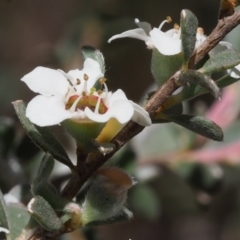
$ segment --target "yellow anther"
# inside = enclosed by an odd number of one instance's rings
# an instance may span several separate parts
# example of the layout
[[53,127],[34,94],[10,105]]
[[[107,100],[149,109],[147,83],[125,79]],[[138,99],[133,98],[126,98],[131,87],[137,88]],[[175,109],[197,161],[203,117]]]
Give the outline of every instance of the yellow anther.
[[99,90],[97,91],[98,95],[100,95],[104,92],[101,90]]
[[200,27],[197,28],[197,33],[201,35],[204,35],[204,29]]
[[84,74],[84,79],[86,82],[89,78],[87,74]]
[[76,85],[78,85],[82,82],[81,81],[80,79],[76,79]]
[[103,77],[99,79],[100,84],[104,84],[105,83],[107,79]]
[[177,30],[181,29],[180,28],[179,24],[175,23],[174,25],[174,29]]
[[167,16],[166,19],[167,23],[171,23],[172,22],[172,18],[169,16]]

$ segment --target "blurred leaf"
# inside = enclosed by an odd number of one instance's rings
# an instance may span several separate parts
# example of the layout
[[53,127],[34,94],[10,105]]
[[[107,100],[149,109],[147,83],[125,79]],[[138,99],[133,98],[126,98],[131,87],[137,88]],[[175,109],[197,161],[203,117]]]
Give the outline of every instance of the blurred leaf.
[[0,227],[1,227],[5,228],[9,230],[8,215],[6,204],[2,193],[0,189]]
[[159,216],[160,212],[160,201],[158,197],[152,188],[145,184],[140,184],[136,186],[135,186],[132,191],[130,196],[130,200],[135,211],[140,214],[149,219],[155,219]]
[[18,204],[12,204],[10,203],[7,207],[9,217],[10,233],[11,239],[17,239],[23,231],[27,225],[30,219],[30,217],[28,213],[25,208],[22,205]]
[[13,102],[14,107],[17,114],[23,126],[27,132],[28,136],[33,140],[36,145],[44,151],[46,152],[50,152],[55,159],[62,163],[66,165],[72,170],[74,170],[74,166],[68,156],[63,147],[52,133],[50,129],[45,127],[40,127],[36,126],[30,122],[25,113],[26,109],[24,104],[22,100],[18,100],[18,101]]
[[168,79],[169,78],[182,66],[183,62],[183,54],[181,51],[179,54],[175,55],[164,55],[160,53],[157,49],[153,49],[152,51],[151,70],[158,87],[162,86]]
[[169,119],[173,121],[173,122],[182,126],[192,131],[210,139],[217,141],[223,141],[223,134],[222,130],[217,124],[212,121],[205,118],[201,116],[197,116],[187,115],[183,114],[185,115],[173,116],[168,116]]
[[239,64],[240,62],[240,53],[236,52],[238,51],[229,50],[225,50],[225,51],[218,52],[217,54],[211,57],[210,58],[204,65],[202,68],[197,71],[201,71],[199,72],[207,74],[213,74],[211,73],[222,71],[233,67]]
[[28,207],[28,211],[35,220],[47,230],[50,231],[60,230],[63,225],[61,221],[54,210],[51,206],[45,199],[40,196],[36,196],[29,202]]
[[190,84],[197,84],[201,86],[203,88],[208,90],[214,97],[218,99],[220,96],[220,91],[217,85],[209,76],[202,73],[198,72],[194,70],[184,70],[186,71],[181,71],[177,83],[183,86]]
[[13,145],[13,143],[15,136],[14,122],[11,118],[5,117],[0,117],[0,156],[3,157],[7,154],[9,150]]
[[181,29],[182,48],[184,56],[184,64],[187,65],[190,58],[195,48],[196,40],[196,35],[198,24],[198,20],[194,14],[190,11],[186,9],[185,9],[181,11],[180,25]]

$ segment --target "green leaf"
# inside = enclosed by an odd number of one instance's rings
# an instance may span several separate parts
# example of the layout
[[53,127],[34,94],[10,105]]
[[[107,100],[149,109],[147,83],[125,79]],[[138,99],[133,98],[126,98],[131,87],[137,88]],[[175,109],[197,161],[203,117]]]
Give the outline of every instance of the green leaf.
[[[84,59],[89,58],[90,58],[98,62],[100,66],[101,71],[104,75],[105,73],[105,63],[103,54],[100,51],[93,47],[89,46],[85,46],[81,49]],[[97,89],[99,89],[101,86],[100,82],[98,81],[97,81],[94,86]]]
[[[193,84],[188,87],[184,88],[181,92],[175,95],[170,96],[163,104],[164,109],[165,108],[169,108],[177,104],[186,100],[189,100],[196,97],[204,94],[208,92],[208,90],[196,84]],[[232,84],[240,80],[240,78],[234,78],[228,75],[225,76],[217,80],[216,83],[219,88],[223,88]]]
[[120,223],[128,221],[133,218],[133,213],[129,210],[126,208],[124,208],[119,214],[115,216],[108,219],[98,221],[94,221],[90,222],[84,226],[94,226],[113,224]]
[[132,205],[137,213],[149,219],[155,219],[159,216],[160,212],[160,202],[157,195],[150,187],[145,184],[140,184],[136,186],[135,186],[132,192],[130,199]]
[[51,206],[45,199],[40,196],[36,196],[29,202],[28,207],[28,211],[35,220],[47,230],[50,231],[60,230],[63,225],[63,224],[52,207]]
[[0,227],[1,227],[5,228],[9,230],[8,215],[6,204],[2,193],[0,189]]
[[31,191],[35,197],[36,196],[38,195],[43,197],[55,210],[62,210],[66,205],[69,201],[65,199],[60,197],[57,193],[55,188],[48,182],[48,178],[49,178],[54,166],[54,160],[51,155],[48,152],[43,158],[40,165],[37,175],[33,182],[31,186]]
[[50,129],[46,127],[40,127],[36,126],[30,122],[30,121],[26,116],[26,109],[25,105],[22,100],[18,100],[18,101],[13,102],[14,107],[17,114],[23,126],[27,132],[28,135],[39,148],[46,152],[48,152],[57,160],[62,163],[66,165],[72,170],[74,171],[75,168],[64,149],[60,143],[52,133]]
[[179,70],[183,63],[183,54],[182,52],[178,54],[174,55],[164,55],[160,53],[157,49],[153,49],[152,52],[151,68],[155,81],[159,87],[163,85],[177,70]]
[[183,86],[194,83],[199,85],[203,88],[208,90],[215,98],[219,99],[220,97],[220,91],[217,85],[209,76],[202,73],[198,72],[194,70],[184,70],[183,72],[182,70],[177,81],[177,83]]
[[6,155],[13,145],[13,143],[15,136],[14,122],[11,118],[7,117],[0,117],[0,157],[2,157],[6,156]]
[[174,116],[167,116],[167,118],[168,118],[175,123],[184,127],[196,133],[213,140],[218,141],[223,141],[223,134],[222,130],[217,124],[212,121],[205,118],[201,116],[196,116],[188,115],[182,114],[184,115]]
[[50,175],[51,174],[54,167],[54,160],[52,156],[48,153],[46,153],[43,158],[40,165],[35,181],[39,183],[46,182],[47,182]]
[[181,29],[182,46],[184,57],[184,64],[187,65],[190,58],[195,48],[196,38],[196,34],[198,25],[198,21],[195,15],[190,11],[186,9],[183,9],[181,13],[180,23]]
[[232,68],[240,63],[240,53],[237,52],[233,50],[226,50],[218,53],[209,59],[199,71],[206,74],[210,74]]
[[24,234],[23,230],[25,229],[29,222],[30,218],[30,216],[23,205],[19,204],[11,203],[7,206],[8,215],[9,217],[8,219],[10,227],[10,236],[12,240],[15,239],[17,239],[22,233]]

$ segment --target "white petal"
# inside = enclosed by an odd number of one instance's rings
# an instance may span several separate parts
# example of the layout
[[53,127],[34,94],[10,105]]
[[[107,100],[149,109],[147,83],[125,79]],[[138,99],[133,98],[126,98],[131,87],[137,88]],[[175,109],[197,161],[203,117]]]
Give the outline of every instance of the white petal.
[[9,234],[10,233],[8,229],[1,227],[0,228],[0,232],[6,232],[4,233]]
[[149,113],[146,111],[140,106],[132,101],[130,101],[132,104],[134,108],[134,113],[132,117],[132,120],[142,126],[149,126],[153,123],[152,122],[149,116]]
[[76,79],[80,79],[81,83],[81,84],[76,87],[78,92],[80,92],[83,90],[84,84],[84,75],[85,73],[88,77],[87,84],[87,90],[90,91],[90,90],[94,85],[99,78],[103,77],[103,72],[102,74],[100,66],[98,62],[90,58],[87,58],[84,62],[83,69],[81,70],[77,70],[79,69],[69,71],[68,74],[69,75],[75,79],[76,82]]
[[60,98],[55,96],[51,97],[47,97],[39,95],[37,96],[31,100],[27,106],[26,112],[26,116],[30,119],[30,121],[39,126],[49,126],[58,124],[64,120],[73,117],[75,113],[70,112],[69,110],[65,110],[64,100]]
[[114,118],[118,120],[121,124],[123,124],[129,121],[132,117],[134,113],[134,110],[132,104],[127,100],[119,100],[113,104],[112,105],[105,114],[97,114],[88,108],[85,108],[85,112],[87,117],[92,120],[98,122],[107,122],[109,119]]
[[238,64],[238,65],[232,68],[233,69],[228,69],[227,71],[230,76],[234,78],[240,78],[240,64]]
[[131,30],[129,30],[124,32],[120,34],[115,35],[108,40],[109,43],[113,40],[120,38],[126,38],[124,37],[135,38],[141,40],[142,40],[147,43],[149,40],[149,36],[147,36],[147,35],[143,29],[139,28]]
[[156,28],[154,28],[150,33],[151,39],[153,44],[158,50],[158,51],[164,55],[173,55],[177,54],[181,52],[181,40],[172,38],[158,29]]
[[109,106],[110,106],[115,102],[118,100],[128,100],[124,92],[120,89],[119,89],[113,93],[109,96],[108,95],[109,99]]
[[21,80],[24,81],[31,90],[37,93],[39,93],[45,96],[59,95],[63,95],[67,92],[69,84],[67,80],[64,75],[60,72],[59,71],[48,68],[42,67],[38,67],[23,77]]

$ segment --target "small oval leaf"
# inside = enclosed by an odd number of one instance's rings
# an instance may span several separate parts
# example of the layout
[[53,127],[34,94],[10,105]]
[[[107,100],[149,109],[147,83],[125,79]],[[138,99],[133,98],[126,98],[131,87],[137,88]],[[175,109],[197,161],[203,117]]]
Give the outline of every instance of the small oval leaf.
[[184,9],[181,13],[180,23],[181,29],[182,46],[184,57],[184,64],[187,65],[190,58],[195,48],[196,40],[196,35],[198,24],[198,20],[196,17],[190,10]]
[[221,71],[232,68],[240,63],[240,53],[237,52],[233,50],[226,50],[224,51],[218,52],[218,53],[210,58],[204,65],[199,71],[206,74],[210,74],[212,73]]
[[66,165],[72,170],[76,169],[75,168],[73,164],[69,158],[66,152],[60,143],[57,139],[52,133],[50,129],[51,128],[43,127],[39,127],[30,122],[30,121],[26,116],[26,109],[25,105],[22,100],[18,100],[18,101],[13,102],[14,107],[17,114],[20,120],[28,135],[39,148],[46,152],[47,152],[51,153],[54,158],[60,162]]
[[223,134],[222,130],[217,124],[212,121],[201,116],[185,115],[184,113],[183,115],[175,116],[168,116],[169,119],[175,123],[184,127],[196,133],[213,140],[218,141],[223,141]]

